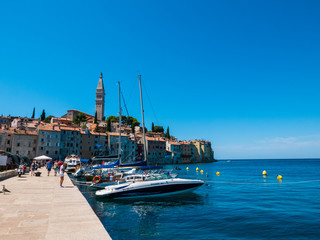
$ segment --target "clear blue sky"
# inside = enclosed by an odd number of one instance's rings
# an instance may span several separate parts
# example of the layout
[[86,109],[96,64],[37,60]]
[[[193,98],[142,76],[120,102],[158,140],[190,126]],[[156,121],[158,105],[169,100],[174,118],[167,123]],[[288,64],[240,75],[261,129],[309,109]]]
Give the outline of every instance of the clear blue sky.
[[320,157],[320,103],[319,96],[320,82],[320,1],[314,1],[150,1],[141,1],[0,1],[0,114],[9,115],[31,116],[34,106],[38,117],[45,108],[47,115],[61,116],[69,109],[77,109],[93,114],[95,110],[95,93],[100,73],[103,72],[106,91],[106,116],[118,114],[117,81],[121,82],[130,114],[141,120],[137,75],[141,74],[148,96],[144,91],[146,124],[150,129],[151,121],[169,128],[172,134],[180,139],[211,139],[216,158],[263,158]]

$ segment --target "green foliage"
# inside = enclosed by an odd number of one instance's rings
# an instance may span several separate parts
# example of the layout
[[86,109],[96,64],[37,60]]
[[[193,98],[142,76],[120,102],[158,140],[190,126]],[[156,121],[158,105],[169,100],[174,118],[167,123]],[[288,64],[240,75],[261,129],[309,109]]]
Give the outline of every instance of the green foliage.
[[155,132],[154,123],[152,121],[152,130],[150,131]]
[[44,121],[46,117],[45,110],[43,110],[40,118],[42,122],[43,121]]
[[164,130],[162,126],[154,126],[154,130],[153,128],[152,132],[162,132],[163,134]]
[[[137,119],[130,116],[128,116],[122,115],[121,118],[122,125],[123,124],[130,126],[132,128],[132,132],[134,132],[134,127],[140,125],[140,122],[137,121]],[[113,116],[109,116],[107,119],[107,131],[111,132],[111,122],[119,122],[119,117]],[[109,127],[110,124],[110,129]]]
[[108,121],[113,122],[118,122],[119,121],[119,117],[111,116],[110,115],[107,119],[107,123]]
[[170,139],[170,136],[169,127],[168,125],[167,130],[165,134],[165,137],[169,139]]
[[105,116],[103,116],[102,121],[105,121],[106,117],[105,119]]
[[95,112],[94,124],[95,123],[99,122],[97,120],[97,112]]
[[111,132],[111,120],[108,116],[107,121],[107,127],[106,131],[109,132]]
[[49,123],[51,122],[51,119],[55,116],[50,115],[44,119],[44,122]]
[[36,118],[35,117],[35,107],[33,108],[33,112],[31,118],[32,119]]
[[79,124],[82,122],[86,122],[86,115],[84,113],[80,113],[78,114],[77,114],[73,121],[74,123]]

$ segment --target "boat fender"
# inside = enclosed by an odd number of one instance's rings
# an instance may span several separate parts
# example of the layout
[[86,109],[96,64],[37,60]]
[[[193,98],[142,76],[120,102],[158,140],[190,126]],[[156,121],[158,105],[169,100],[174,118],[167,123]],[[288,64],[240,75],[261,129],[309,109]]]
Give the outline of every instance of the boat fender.
[[93,182],[96,183],[100,183],[101,181],[101,177],[100,176],[96,176],[93,178]]
[[217,170],[216,175],[219,176],[220,174],[219,170],[218,172]]
[[267,171],[265,170],[263,170],[262,174],[265,175],[267,175]]

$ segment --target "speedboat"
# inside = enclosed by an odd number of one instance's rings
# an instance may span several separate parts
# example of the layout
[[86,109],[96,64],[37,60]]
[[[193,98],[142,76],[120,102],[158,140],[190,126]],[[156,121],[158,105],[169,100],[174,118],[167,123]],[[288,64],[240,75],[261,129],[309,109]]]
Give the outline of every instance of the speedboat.
[[133,175],[125,176],[125,183],[107,186],[102,190],[96,191],[96,197],[117,198],[129,198],[158,196],[162,196],[172,194],[180,193],[188,191],[192,191],[204,184],[204,181],[200,180],[185,179],[177,178],[173,178],[167,174],[152,174],[148,175],[140,174]]

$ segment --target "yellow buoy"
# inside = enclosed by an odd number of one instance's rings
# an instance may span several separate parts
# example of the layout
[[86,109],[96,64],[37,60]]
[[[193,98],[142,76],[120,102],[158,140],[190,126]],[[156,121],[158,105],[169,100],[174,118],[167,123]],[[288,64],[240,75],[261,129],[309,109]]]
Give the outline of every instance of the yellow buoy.
[[201,170],[200,173],[203,174],[203,172],[205,171]]
[[264,175],[268,175],[267,174],[266,170],[263,170],[262,174]]
[[216,174],[218,177],[220,174],[220,172],[217,171]]
[[277,175],[277,180],[281,181],[283,178],[281,175]]
[[197,166],[196,171],[199,171],[199,168]]
[[188,172],[189,168],[189,167],[187,167],[186,169]]

